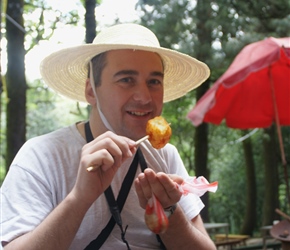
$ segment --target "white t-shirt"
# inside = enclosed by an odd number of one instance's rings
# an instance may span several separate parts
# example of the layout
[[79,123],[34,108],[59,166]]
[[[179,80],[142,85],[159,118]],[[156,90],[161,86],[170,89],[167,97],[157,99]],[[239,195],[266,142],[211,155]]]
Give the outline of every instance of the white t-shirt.
[[[28,140],[18,153],[13,162],[1,188],[1,243],[9,242],[17,237],[33,230],[68,194],[72,189],[76,181],[81,151],[86,142],[77,129],[75,125],[57,130],[51,133]],[[131,249],[158,249],[159,245],[154,234],[147,229],[144,220],[144,211],[139,205],[133,184],[121,214],[124,227],[128,225],[126,238],[130,245]],[[103,194],[94,203],[87,212],[69,249],[74,250],[84,249],[91,241],[95,239],[108,222],[111,216],[105,197]],[[170,144],[159,150],[153,149],[148,141],[141,144],[141,148],[148,166],[156,172],[174,173],[185,178],[189,177],[175,147]],[[179,203],[189,219],[194,218],[204,206],[200,198],[194,195],[188,195],[182,197]],[[122,241],[119,227],[116,225],[101,249],[127,249]],[[120,168],[116,174],[111,185],[116,198],[121,185],[133,158],[129,158]],[[141,171],[139,166],[136,175]]]

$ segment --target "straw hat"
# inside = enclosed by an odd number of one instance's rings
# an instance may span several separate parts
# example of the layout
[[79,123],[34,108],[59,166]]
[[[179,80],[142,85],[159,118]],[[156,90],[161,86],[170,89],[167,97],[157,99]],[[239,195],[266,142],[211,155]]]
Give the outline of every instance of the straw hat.
[[164,103],[178,98],[184,95],[188,92],[197,87],[207,79],[210,72],[207,65],[185,54],[180,53],[176,51],[160,47],[159,42],[155,35],[148,29],[140,25],[134,24],[119,24],[104,30],[97,35],[92,44],[86,44],[70,48],[63,49],[50,55],[43,60],[40,66],[40,71],[46,84],[59,93],[69,98],[77,101],[86,102],[85,95],[85,82],[87,78],[88,62],[95,56],[103,52],[112,50],[125,49],[144,50],[158,53],[162,58],[164,66]]

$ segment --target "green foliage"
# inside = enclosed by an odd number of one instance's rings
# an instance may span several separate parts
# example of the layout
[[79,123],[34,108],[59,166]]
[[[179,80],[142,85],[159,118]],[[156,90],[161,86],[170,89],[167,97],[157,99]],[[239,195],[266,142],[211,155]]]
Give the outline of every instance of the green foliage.
[[40,81],[36,81],[30,84],[30,88],[27,92],[27,97],[28,101],[27,108],[27,138],[31,138],[36,136],[50,132],[57,129],[71,124],[77,121],[84,120],[88,119],[88,111],[86,105],[81,106],[79,103],[65,99],[65,98],[58,95],[45,86]]
[[194,91],[189,93],[184,97],[171,102],[164,105],[163,114],[166,119],[171,123],[172,131],[171,143],[175,145],[178,149],[186,167],[192,173],[194,173],[194,147],[191,146],[194,144],[194,134],[195,130],[191,123],[188,119],[185,119],[186,116],[195,99],[194,96]]
[[[54,95],[39,83],[33,83],[28,87],[27,96],[27,138],[53,130],[66,124],[76,118],[81,119],[87,116],[86,108],[83,116],[80,112],[83,108],[78,104],[71,102],[70,107],[63,108],[59,108],[59,106],[64,104],[60,102],[60,98]],[[51,6],[49,0],[36,0],[32,1],[24,1],[23,15],[25,34],[25,54],[41,42],[40,41],[50,39],[56,29],[65,25],[80,25],[80,20],[79,9],[72,9],[68,11],[62,11],[57,8]],[[1,171],[8,154],[10,151],[5,155],[7,141],[6,143],[5,138],[1,139],[0,171]],[[64,112],[71,112],[73,104],[75,107],[73,112],[77,114],[68,116],[69,117],[59,121],[53,116],[64,118],[68,115]],[[9,100],[5,100],[2,106],[1,115],[6,116],[6,107]],[[3,121],[1,124],[1,137],[7,132]],[[6,122],[6,117],[2,120]],[[3,5],[7,3],[4,0]]]
[[[213,43],[209,51],[211,60],[207,62],[211,69],[210,83],[215,82],[225,71],[239,51],[248,43],[260,40],[268,36],[289,36],[290,22],[289,0],[248,1],[225,0],[223,1],[209,1],[211,5],[211,15],[206,17],[205,27],[211,27],[213,31],[211,35]],[[220,126],[209,125],[209,145],[208,166],[211,172],[211,181],[218,180],[220,185],[216,194],[210,194],[210,205],[209,209],[212,222],[230,222],[232,232],[238,232],[242,223],[245,206],[245,196],[246,188],[244,156],[241,143],[237,141],[241,136],[240,131],[227,128],[223,122]],[[198,51],[198,40],[196,34],[196,23],[197,19],[195,8],[196,1],[180,0],[162,0],[158,1],[148,0],[140,0],[137,5],[137,9],[141,15],[141,22],[155,32],[162,46],[175,49],[194,56]],[[30,83],[27,93],[27,138],[46,133],[79,120],[88,119],[87,107],[60,97],[45,87],[40,81]],[[26,35],[26,49],[30,49],[43,39],[49,39],[56,28],[63,24],[76,25],[81,19],[76,10],[66,13],[62,13],[56,10],[52,10],[45,0],[38,1],[26,1],[24,12]],[[195,129],[186,118],[187,113],[196,103],[195,95],[196,91],[192,91],[184,97],[164,105],[163,116],[171,123],[173,133],[171,141],[178,149],[185,164],[191,175],[194,175],[194,139]],[[262,211],[264,187],[263,163],[262,140],[263,132],[260,130],[251,136],[256,167],[257,189],[257,211]],[[282,131],[287,162],[290,162],[290,127],[283,127]],[[281,182],[279,192],[281,207],[286,213],[285,200],[285,184],[283,180],[283,169],[280,164],[279,171]],[[3,122],[1,125],[1,133],[0,178],[3,173],[2,160],[5,161],[4,148],[5,143]],[[262,222],[260,215],[256,224],[257,233]],[[2,121],[5,121],[5,112],[1,111]],[[289,163],[288,164],[288,174],[290,174]],[[279,150],[276,157],[279,157]]]
[[[245,162],[243,156],[243,150],[240,139],[242,135],[240,130],[228,129],[224,123],[220,126],[211,125],[210,128],[209,139],[210,137],[209,146],[210,150],[209,155],[209,161],[211,172],[211,180],[219,180],[219,187],[217,193],[211,195],[210,212],[212,221],[227,221],[231,226],[231,231],[238,234],[244,218],[246,190],[245,167]],[[259,130],[250,137],[254,150],[254,160],[257,167],[256,169],[258,193],[258,209],[260,209],[263,201],[263,178],[262,162],[261,143],[262,130]],[[256,224],[261,226],[261,218],[259,217]]]
[[0,98],[1,103],[0,106],[1,110],[0,111],[1,118],[0,116],[0,186],[5,176],[6,170],[5,165],[5,161],[6,143],[6,135],[5,131],[6,123],[6,112],[4,112],[5,103],[7,100],[5,94],[4,96],[4,92],[2,92]]
[[250,31],[264,34],[273,35],[278,37],[289,36],[289,31],[290,23],[289,25],[290,11],[290,2],[287,0],[278,0],[256,1],[240,1],[236,0],[232,2],[234,7],[239,15],[245,16],[250,20],[255,22],[255,25],[249,25]]
[[[88,120],[88,108],[86,104],[81,104],[58,95],[43,84],[43,82],[37,80],[34,82],[30,83],[27,92],[27,106],[26,123],[27,133],[26,138],[29,139],[33,137],[41,135],[72,124],[77,121]],[[6,126],[5,119],[6,112],[2,109],[1,116],[2,114],[1,120],[5,122],[1,122],[0,137],[1,142],[0,149],[0,186],[6,174],[5,165],[6,138],[5,135]],[[5,107],[7,99],[1,98],[2,103],[1,107]]]
[[[215,1],[201,0],[211,5],[211,16],[207,10],[202,18],[205,28],[211,27],[212,48],[208,49],[207,53],[213,53],[208,56],[211,60],[206,62],[210,67],[211,71],[210,82],[213,83],[224,73],[240,50],[246,45],[270,36],[278,37],[289,36],[290,26],[290,13],[289,8],[290,2],[286,0],[252,1],[243,1],[233,0]],[[222,222],[226,221],[230,223],[232,231],[238,233],[244,217],[246,188],[245,162],[242,144],[236,140],[242,136],[240,131],[227,128],[223,122],[220,126],[209,125],[209,145],[208,166],[211,172],[211,180],[219,180],[219,188],[216,194],[210,194],[210,210],[211,221]],[[196,35],[197,30],[196,1],[180,0],[182,1],[164,0],[159,1],[139,0],[137,9],[141,12],[141,22],[155,32],[162,46],[175,49],[194,56],[201,48]],[[194,175],[194,137],[195,129],[186,118],[187,113],[196,103],[194,90],[183,98],[166,104],[164,108],[163,114],[170,123],[173,131],[171,142],[176,145],[190,173]],[[253,156],[256,167],[257,189],[257,211],[262,211],[264,192],[264,168],[262,142],[263,134],[260,130],[250,137],[253,145]],[[284,144],[288,162],[290,161],[290,136],[289,127],[284,127],[283,132]],[[282,208],[285,203],[285,183],[283,183],[283,170],[281,165],[280,170],[280,178],[281,182],[279,194]],[[260,213],[256,225],[256,232],[259,232],[259,227],[262,223]],[[277,151],[277,158],[281,152]]]
[[24,5],[24,11],[23,16],[25,21],[26,41],[26,52],[30,51],[35,45],[39,44],[39,42],[45,40],[49,40],[52,36],[57,28],[66,25],[72,25],[74,26],[79,25],[80,18],[78,10],[74,9],[66,13],[57,9],[53,9],[49,4],[48,0],[37,0],[33,1],[26,1]]
[[[141,24],[143,24],[152,30],[156,34],[159,39],[160,44],[164,47],[177,49],[181,51],[186,51],[188,54],[188,49],[192,49],[192,32],[191,34],[192,26],[190,22],[188,21],[192,19],[193,8],[191,1],[160,0],[162,1],[139,1],[137,9],[142,13],[141,20]],[[182,47],[186,47],[185,49]]]

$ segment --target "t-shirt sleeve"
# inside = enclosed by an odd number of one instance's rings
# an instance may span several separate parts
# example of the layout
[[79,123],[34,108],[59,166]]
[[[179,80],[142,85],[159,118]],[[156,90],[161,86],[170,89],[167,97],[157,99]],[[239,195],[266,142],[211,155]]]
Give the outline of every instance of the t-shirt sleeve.
[[[203,208],[204,208],[204,204],[198,196],[194,194],[188,194],[182,196],[179,202],[180,205],[188,219],[191,220],[198,215]],[[177,150],[174,146],[170,145],[169,150],[169,154],[168,152],[167,159],[170,173],[179,175],[185,179],[187,179],[189,176],[187,171],[179,154]]]
[[[24,234],[31,231],[52,211],[53,207],[51,200],[51,188],[47,182],[41,177],[41,173],[32,172],[30,168],[26,168],[17,164],[12,164],[2,185],[1,190],[1,211],[2,215],[1,222],[1,242],[3,245]],[[35,162],[29,160],[22,164],[26,166],[28,165],[35,164]]]

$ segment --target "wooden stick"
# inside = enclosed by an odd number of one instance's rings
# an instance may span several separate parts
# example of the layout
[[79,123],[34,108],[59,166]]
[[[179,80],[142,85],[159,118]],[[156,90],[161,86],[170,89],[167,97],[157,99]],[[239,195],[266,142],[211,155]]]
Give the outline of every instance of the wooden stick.
[[149,135],[147,135],[142,138],[136,141],[136,145],[138,145],[149,138]]
[[[88,167],[87,166],[87,170],[88,172],[92,172],[96,170],[97,170],[97,168],[101,167],[98,165],[93,165]],[[150,137],[147,135],[142,138],[136,141],[136,146],[143,142],[144,141]]]
[[93,172],[93,171],[97,170],[97,168],[101,167],[98,165],[93,165],[88,167],[87,168],[88,173],[89,172]]
[[277,208],[276,210],[275,208],[276,213],[277,213],[283,217],[290,221],[290,216],[289,216]]

